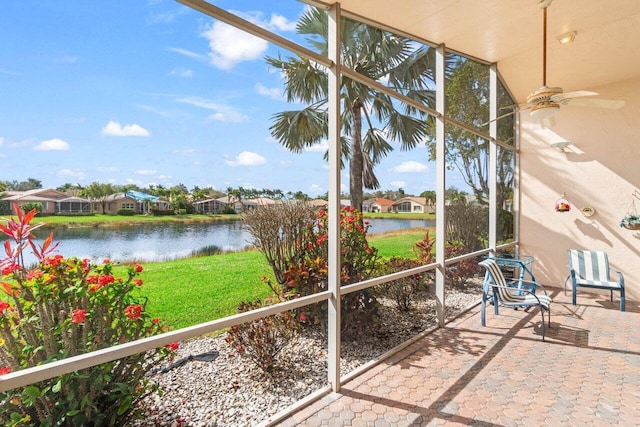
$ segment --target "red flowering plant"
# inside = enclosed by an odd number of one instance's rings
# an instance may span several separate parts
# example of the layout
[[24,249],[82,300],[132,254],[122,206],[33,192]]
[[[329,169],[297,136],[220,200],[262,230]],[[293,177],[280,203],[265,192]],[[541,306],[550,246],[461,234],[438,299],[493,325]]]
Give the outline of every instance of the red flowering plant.
[[[18,206],[13,205],[17,220],[9,219],[5,225],[0,224],[0,231],[9,238],[3,243],[6,255],[1,261],[0,300],[0,375],[97,350],[160,333],[166,330],[158,318],[153,318],[146,310],[146,300],[136,298],[133,291],[143,284],[139,276],[144,268],[137,264],[126,267],[125,278],[114,276],[114,264],[108,260],[98,264],[72,257],[68,258],[53,253],[57,245],[53,244],[53,233],[39,246],[32,232],[41,226],[30,224],[37,211],[23,213]],[[137,413],[137,402],[148,394],[157,391],[157,385],[150,382],[147,374],[155,365],[175,351],[175,346],[167,346],[155,350],[63,375],[21,388],[0,393],[0,425],[119,425]],[[27,266],[23,252],[30,246],[37,262],[32,266]]]
[[[328,212],[324,209],[320,209],[316,221],[307,227],[307,241],[303,262],[293,264],[285,273],[286,280],[284,286],[289,296],[295,297],[313,294],[327,289],[328,241]],[[374,276],[379,257],[376,249],[369,246],[366,235],[370,226],[368,222],[363,220],[362,213],[351,207],[343,207],[340,212],[340,243],[341,253],[340,262],[341,286],[358,282]],[[371,288],[345,295],[342,300],[342,313],[341,317],[343,331],[357,322],[375,320],[378,306],[377,300]],[[326,311],[324,306],[304,307],[309,312],[305,313],[309,323],[325,322]]]

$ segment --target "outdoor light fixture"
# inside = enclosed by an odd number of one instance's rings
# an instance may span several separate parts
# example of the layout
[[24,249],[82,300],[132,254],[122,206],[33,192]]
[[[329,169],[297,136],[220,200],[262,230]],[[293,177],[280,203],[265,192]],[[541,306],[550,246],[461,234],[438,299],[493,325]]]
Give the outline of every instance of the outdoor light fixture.
[[530,115],[533,119],[540,120],[548,119],[556,115],[560,108],[560,105],[554,102],[541,102],[531,108]]
[[558,40],[560,44],[565,44],[570,43],[574,41],[577,34],[577,32],[576,31],[572,31],[563,34],[557,37],[557,41]]

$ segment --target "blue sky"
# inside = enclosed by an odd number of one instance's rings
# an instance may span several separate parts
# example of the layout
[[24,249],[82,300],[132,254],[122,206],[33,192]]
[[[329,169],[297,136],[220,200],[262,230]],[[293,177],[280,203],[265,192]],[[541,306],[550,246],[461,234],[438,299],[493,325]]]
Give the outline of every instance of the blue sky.
[[[222,191],[228,187],[267,188],[294,192],[300,190],[314,197],[327,191],[328,178],[323,145],[302,154],[290,153],[269,135],[272,114],[295,107],[282,100],[282,77],[267,66],[264,56],[289,53],[227,26],[171,0],[153,0],[96,2],[83,0],[26,0],[4,2],[0,19],[0,181],[40,179],[45,187],[56,187],[65,183],[87,185],[94,181],[147,186],[151,184],[169,187],[182,183],[189,188],[210,186]],[[435,171],[423,146],[408,152],[396,150],[375,169],[384,191],[402,188],[411,195],[435,188]],[[213,3],[295,41],[295,22],[306,6],[298,1],[242,1],[220,0]],[[348,189],[348,173],[342,172],[343,189]]]

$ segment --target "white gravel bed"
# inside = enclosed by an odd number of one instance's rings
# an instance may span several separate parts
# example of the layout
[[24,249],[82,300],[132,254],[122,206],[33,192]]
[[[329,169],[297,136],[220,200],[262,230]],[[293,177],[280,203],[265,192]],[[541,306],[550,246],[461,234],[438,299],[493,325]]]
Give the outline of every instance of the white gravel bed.
[[[191,360],[179,367],[152,377],[151,381],[158,381],[163,392],[162,396],[155,394],[146,398],[142,405],[145,413],[145,419],[133,422],[131,426],[137,427],[160,426],[182,426],[223,427],[251,426],[286,408],[315,391],[327,385],[326,350],[326,337],[316,328],[306,328],[279,353],[279,367],[271,374],[264,373],[250,361],[238,355],[225,341],[226,333],[216,337],[205,337],[181,343],[175,361],[187,356],[216,351],[220,354],[214,361],[206,362]],[[399,312],[392,301],[380,299],[380,320],[372,330],[361,330],[344,337],[341,346],[341,375],[345,375],[419,333],[435,325],[435,301],[432,294],[424,294],[413,303],[411,311],[404,313]],[[447,317],[453,317],[477,301],[480,295],[480,286],[476,283],[459,290],[448,291],[446,295]]]

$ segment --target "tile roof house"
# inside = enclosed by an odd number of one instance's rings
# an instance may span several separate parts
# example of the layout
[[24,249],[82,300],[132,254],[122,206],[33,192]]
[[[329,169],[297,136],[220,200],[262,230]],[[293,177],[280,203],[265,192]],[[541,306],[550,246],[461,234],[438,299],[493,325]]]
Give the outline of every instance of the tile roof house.
[[363,212],[379,213],[383,213],[390,212],[390,209],[394,202],[394,201],[389,199],[383,198],[374,198],[363,201],[362,208]]

